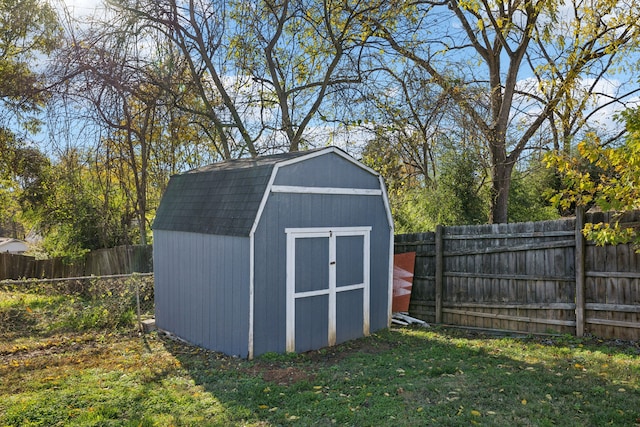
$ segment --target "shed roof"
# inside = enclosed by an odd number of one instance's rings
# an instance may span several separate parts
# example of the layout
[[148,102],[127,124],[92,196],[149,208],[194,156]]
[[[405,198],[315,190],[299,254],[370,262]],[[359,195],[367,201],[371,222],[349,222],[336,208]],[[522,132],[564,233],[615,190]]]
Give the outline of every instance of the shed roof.
[[172,176],[157,211],[153,225],[153,229],[237,236],[248,236],[255,220],[274,168],[277,164],[310,156],[320,151],[335,152],[340,150],[333,147],[286,153],[247,159],[228,160],[189,171],[183,174]]

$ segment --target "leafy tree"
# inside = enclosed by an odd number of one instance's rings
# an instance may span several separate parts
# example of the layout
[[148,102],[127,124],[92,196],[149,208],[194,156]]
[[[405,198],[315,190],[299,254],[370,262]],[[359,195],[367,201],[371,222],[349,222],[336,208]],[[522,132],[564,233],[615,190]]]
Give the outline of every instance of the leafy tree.
[[128,197],[136,213],[141,244],[145,244],[147,236],[147,192],[151,141],[154,137],[156,115],[160,92],[155,86],[148,84],[144,74],[144,69],[137,68],[137,47],[129,43],[124,43],[108,34],[97,34],[81,43],[75,42],[64,51],[65,57],[59,64],[59,76],[74,75],[66,84],[66,94],[88,101],[100,124],[109,131],[110,152],[118,159],[113,164],[121,182],[130,181]]
[[34,115],[43,105],[47,97],[47,93],[43,75],[37,72],[37,59],[50,53],[57,47],[60,32],[55,13],[49,3],[39,0],[0,0],[0,206],[0,227],[5,224],[16,238],[20,229],[23,233],[20,217],[22,203],[32,202],[40,191],[42,166],[46,160],[36,148],[25,142],[25,138],[20,135],[23,130],[32,131],[37,130],[39,122]]
[[[565,114],[574,115],[580,112],[583,99],[593,99],[588,91],[582,91],[586,98],[574,99],[576,88],[594,76],[602,77],[617,66],[624,66],[631,70],[638,66],[633,58],[638,46],[640,9],[635,2],[596,1],[587,3],[575,1],[561,3],[544,0],[504,1],[422,1],[407,3],[388,0],[370,3],[371,13],[364,16],[373,36],[387,43],[389,49],[409,60],[411,64],[424,70],[431,78],[431,82],[450,94],[458,106],[481,133],[490,156],[491,176],[491,202],[490,221],[496,223],[508,221],[507,209],[512,170],[524,151],[548,143],[533,137],[545,126],[554,126],[556,114],[563,108]],[[584,123],[582,116],[574,125],[567,124],[566,131],[571,132]]]
[[[142,244],[147,243],[150,217],[159,198],[156,193],[165,187],[169,174],[177,171],[179,160],[175,157],[176,151],[193,141],[193,132],[186,130],[180,132],[181,141],[177,141],[179,133],[174,129],[167,135],[166,128],[175,126],[180,110],[172,112],[175,100],[166,93],[165,86],[179,85],[180,69],[168,59],[162,56],[163,50],[152,56],[153,61],[140,54],[140,41],[150,42],[126,22],[114,18],[111,25],[94,26],[85,33],[70,33],[65,46],[60,51],[52,71],[64,85],[59,86],[58,103],[77,105],[89,114],[87,121],[100,130],[93,148],[95,155],[91,164],[96,172],[90,177],[97,180],[96,187],[104,197],[103,213],[110,212],[111,193],[124,197],[124,203],[118,203],[122,210],[119,217],[128,222],[118,227],[116,222],[110,223],[116,229],[103,232],[103,240],[113,242],[111,235],[120,236],[116,241],[128,242],[131,236],[130,225],[135,223],[137,240]],[[149,205],[149,196],[153,193],[155,204]],[[165,167],[162,162],[153,159],[165,159],[170,164]],[[160,182],[151,182],[155,177]]]
[[60,30],[54,10],[49,3],[39,0],[0,0],[0,98],[4,107],[2,113],[5,119],[8,113],[17,114],[17,118],[22,118],[22,113],[32,112],[40,108],[46,97],[43,76],[34,70],[35,62],[39,55],[46,55],[50,53],[57,47],[60,35]]
[[461,225],[485,223],[487,219],[486,200],[483,196],[485,179],[481,159],[471,151],[462,151],[448,150],[443,159],[436,194],[436,203],[432,203],[433,209],[437,211],[437,217],[441,218],[438,223],[445,225]]
[[466,136],[461,134],[456,115],[456,106],[452,98],[429,83],[429,78],[420,68],[406,68],[388,61],[383,57],[376,56],[374,64],[375,72],[368,73],[361,91],[362,95],[360,109],[364,106],[367,123],[375,123],[373,131],[379,141],[384,140],[411,170],[413,174],[418,174],[425,187],[435,186],[438,172],[438,154],[444,144],[455,143],[465,144],[463,140]]
[[0,201],[2,208],[0,212],[0,224],[10,229],[13,237],[24,237],[26,221],[29,215],[33,216],[35,212],[39,210],[50,194],[49,180],[50,160],[36,148],[22,140],[17,139],[13,133],[5,129],[0,128]]
[[262,113],[260,119],[264,129],[277,131],[274,136],[281,139],[285,137],[287,151],[297,151],[305,141],[305,136],[316,115],[325,121],[331,120],[326,109],[323,115],[321,107],[324,102],[340,102],[340,98],[330,97],[338,93],[349,93],[352,86],[361,82],[361,60],[366,40],[358,18],[363,11],[358,1],[328,0],[320,2],[311,0],[265,0],[254,2],[232,2],[233,25],[238,29],[233,33],[232,55],[239,70],[250,75],[253,81],[258,84],[257,101]]
[[420,173],[414,168],[410,162],[406,162],[397,147],[397,143],[389,141],[393,136],[381,132],[378,136],[367,143],[362,154],[362,162],[380,173],[385,181],[396,232],[400,233],[417,232],[433,229],[437,223],[432,222],[430,217],[426,213],[424,207],[424,198],[425,186]]
[[[186,83],[199,100],[198,109],[190,102],[189,111],[200,116],[222,158],[233,158],[248,154],[252,156],[270,150],[297,150],[307,142],[306,134],[319,124],[333,118],[320,108],[329,99],[337,99],[338,95],[359,81],[359,56],[364,44],[360,22],[354,18],[359,12],[358,1],[354,10],[350,10],[342,1],[323,1],[292,0],[247,2],[231,1],[211,2],[202,0],[183,2],[173,0],[155,1],[139,1],[119,0],[112,3],[123,19],[147,32],[154,31],[159,45],[170,44],[176,63],[186,63]],[[135,33],[124,28],[123,35]]]
[[48,256],[61,256],[73,259],[83,256],[87,251],[122,244],[132,244],[133,237],[129,225],[135,216],[131,209],[126,208],[126,198],[116,186],[105,193],[100,186],[102,181],[96,176],[98,172],[90,167],[90,153],[72,148],[58,156],[57,161],[51,162],[44,156],[40,155],[42,159],[38,174],[36,179],[30,178],[31,182],[40,184],[30,186],[30,192],[21,191],[19,198],[22,221],[31,229],[43,235],[42,250]]
[[[562,208],[573,206],[587,207],[595,205],[604,211],[613,211],[619,214],[640,209],[640,107],[623,112],[620,117],[625,121],[628,132],[624,143],[618,146],[605,145],[595,134],[577,145],[577,153],[572,154],[556,152],[547,157],[548,166],[557,169],[561,175],[565,187],[554,196],[554,201]],[[634,241],[640,244],[640,235],[635,228],[623,228],[617,220],[612,224],[604,223],[586,224],[583,231],[586,236],[600,244],[613,244]]]
[[398,148],[398,142],[381,135],[376,139],[369,141],[363,153],[363,162],[379,172],[385,178],[396,229],[399,233],[433,230],[437,224],[450,225],[474,224],[486,222],[487,212],[486,176],[481,155],[470,150],[459,150],[449,147],[440,149],[434,153],[435,169],[437,173],[432,180],[425,180],[422,171],[410,161],[406,161],[406,157]]
[[[145,31],[141,22],[130,23],[121,15],[113,18],[110,23],[95,21],[87,31],[77,33],[70,30],[65,46],[59,50],[52,72],[64,84],[57,87],[58,91],[50,104],[68,112],[70,104],[83,113],[74,123],[75,116],[70,116],[67,123],[61,122],[63,130],[82,127],[95,129],[96,142],[84,142],[80,149],[83,168],[90,167],[83,177],[94,196],[85,212],[91,219],[94,211],[102,215],[102,221],[97,221],[99,239],[95,243],[81,240],[92,247],[136,242],[145,244],[149,237],[149,224],[170,175],[217,160],[219,147],[209,138],[211,129],[199,113],[202,102],[193,92],[186,65],[173,50],[152,37],[158,33]],[[60,158],[68,158],[71,143],[67,143],[60,151]],[[141,41],[151,50],[141,54]],[[59,233],[59,238],[67,238]]]

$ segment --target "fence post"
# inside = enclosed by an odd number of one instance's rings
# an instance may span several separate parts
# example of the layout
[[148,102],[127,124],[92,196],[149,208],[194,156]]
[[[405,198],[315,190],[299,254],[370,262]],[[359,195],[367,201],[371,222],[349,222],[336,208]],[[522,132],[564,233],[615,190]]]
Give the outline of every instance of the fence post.
[[442,323],[442,301],[443,279],[443,229],[442,225],[437,225],[435,235],[435,323]]
[[137,315],[138,327],[140,332],[143,332],[143,327],[141,319],[140,295],[140,280],[138,280],[137,274],[133,273],[132,277],[135,284],[136,300]]
[[582,230],[584,226],[584,208],[579,205],[576,209],[575,232],[575,276],[576,290],[575,294],[576,332],[576,336],[580,337],[584,336],[585,318],[585,264],[584,266],[585,257],[584,253],[585,249],[585,239]]

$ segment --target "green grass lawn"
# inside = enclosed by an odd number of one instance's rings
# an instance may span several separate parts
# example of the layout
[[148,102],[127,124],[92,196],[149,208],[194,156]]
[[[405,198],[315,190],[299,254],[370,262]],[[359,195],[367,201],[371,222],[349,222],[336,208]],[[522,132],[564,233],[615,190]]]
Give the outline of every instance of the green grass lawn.
[[[59,299],[5,298],[0,294],[0,316],[11,312],[15,332],[6,327],[0,336],[0,426],[60,425],[99,426],[303,425],[406,426],[430,425],[561,426],[640,426],[640,348],[637,344],[559,337],[501,338],[456,330],[438,329],[393,329],[331,348],[300,355],[266,355],[251,362],[180,344],[155,333],[140,336],[128,329],[78,331],[38,327],[44,311],[58,312]],[[26,322],[39,333],[28,335],[16,323]]]

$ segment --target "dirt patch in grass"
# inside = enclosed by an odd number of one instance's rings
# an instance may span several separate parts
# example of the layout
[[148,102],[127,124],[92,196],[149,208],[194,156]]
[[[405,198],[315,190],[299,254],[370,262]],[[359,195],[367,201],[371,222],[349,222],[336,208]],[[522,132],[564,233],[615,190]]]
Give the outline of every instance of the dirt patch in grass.
[[[394,343],[372,338],[364,338],[359,340],[347,342],[336,346],[307,352],[297,355],[283,355],[267,356],[256,360],[251,367],[242,371],[254,376],[259,376],[264,380],[282,386],[288,386],[305,381],[311,383],[316,379],[318,370],[328,367],[338,365],[355,354],[360,353],[370,355],[376,355],[394,348]],[[304,365],[298,363],[304,358]],[[275,357],[275,361],[271,360]]]
[[[377,355],[394,349],[400,343],[384,340],[379,337],[369,337],[340,344],[336,346],[307,352],[297,355],[279,355],[257,359],[251,368],[242,370],[252,375],[260,377],[264,380],[280,386],[288,386],[302,382],[314,383],[318,372],[324,368],[339,365],[356,354]],[[276,361],[271,361],[274,356]],[[304,360],[304,364],[299,363]]]
[[296,367],[290,366],[286,367],[268,366],[253,367],[257,373],[260,372],[264,380],[278,385],[287,386],[303,381],[311,382],[316,378],[315,374],[306,370]]
[[359,353],[370,355],[377,355],[393,349],[398,343],[382,340],[377,337],[367,337],[356,340],[345,342],[334,347],[330,347],[304,353],[305,359],[313,363],[324,365],[335,365],[340,363],[344,360],[353,356],[354,354]]

